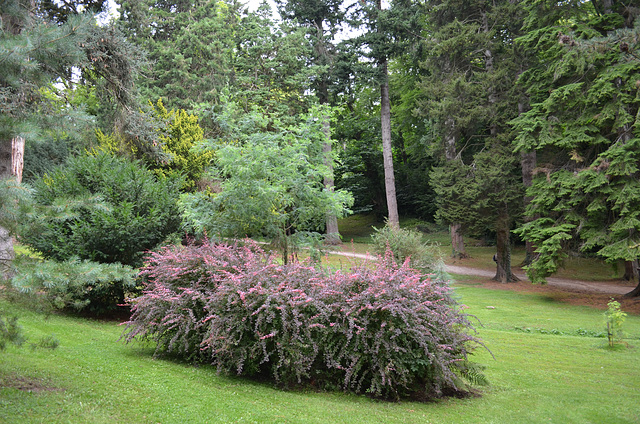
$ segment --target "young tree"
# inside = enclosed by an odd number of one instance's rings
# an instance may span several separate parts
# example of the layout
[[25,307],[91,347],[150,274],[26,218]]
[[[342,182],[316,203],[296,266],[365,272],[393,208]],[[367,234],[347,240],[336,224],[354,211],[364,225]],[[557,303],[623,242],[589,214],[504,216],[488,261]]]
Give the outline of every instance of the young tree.
[[216,151],[216,166],[220,189],[215,194],[197,193],[183,196],[183,204],[187,219],[196,230],[225,237],[264,236],[277,242],[283,248],[283,262],[288,263],[291,244],[305,236],[312,235],[323,228],[326,213],[343,215],[352,198],[346,192],[326,190],[322,182],[328,170],[323,161],[322,144],[326,142],[322,122],[325,111],[319,107],[295,127],[266,129],[267,125],[272,125],[267,117],[256,112],[243,116],[236,126],[239,131],[228,136],[229,142],[222,143]]
[[[346,11],[341,0],[317,0],[301,2],[279,0],[278,3],[281,16],[288,20],[296,22],[305,28],[314,52],[308,59],[308,63],[314,65],[318,72],[313,81],[313,87],[320,105],[330,104],[329,88],[335,71],[334,61],[336,53],[334,44],[336,35],[344,22]],[[337,244],[341,243],[338,226],[337,217],[331,214],[326,217],[326,243],[331,244]],[[331,158],[331,142],[323,144],[323,151],[326,156],[325,165],[329,167],[330,172],[325,178],[324,183],[327,190],[334,190],[333,162]],[[323,126],[325,137],[328,141],[331,135],[330,116],[325,116]]]

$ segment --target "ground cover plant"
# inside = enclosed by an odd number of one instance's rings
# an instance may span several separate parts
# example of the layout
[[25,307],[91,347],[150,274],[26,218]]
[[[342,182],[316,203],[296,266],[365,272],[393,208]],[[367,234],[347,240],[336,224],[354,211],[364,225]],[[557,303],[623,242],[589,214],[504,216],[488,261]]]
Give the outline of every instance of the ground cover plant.
[[473,383],[484,382],[481,372],[468,361],[468,355],[477,339],[468,334],[472,329],[468,320],[458,309],[445,282],[432,279],[410,268],[408,261],[398,266],[389,252],[372,265],[353,266],[349,272],[329,272],[298,263],[280,265],[254,244],[242,247],[206,243],[201,246],[173,247],[153,254],[141,274],[145,282],[144,295],[133,301],[133,315],[127,326],[125,340],[152,340],[156,345],[156,352],[173,354],[214,364],[221,372],[252,376],[266,376],[285,386],[303,383],[323,387],[334,387],[384,398],[415,396],[430,398],[469,391],[462,379]]
[[[123,328],[118,322],[90,320],[57,315],[45,316],[0,299],[0,308],[9,315],[18,315],[25,334],[30,340],[54,334],[61,343],[58,349],[33,351],[8,344],[0,359],[0,422],[13,423],[183,423],[188,422],[211,423],[234,422],[261,423],[497,423],[501,422],[522,423],[556,422],[569,423],[638,423],[640,365],[637,360],[640,331],[640,316],[630,314],[624,324],[630,348],[608,349],[606,337],[593,337],[588,334],[604,331],[603,311],[553,301],[544,293],[528,293],[482,288],[480,279],[455,286],[456,297],[484,323],[478,329],[483,340],[490,347],[495,359],[484,348],[474,352],[474,361],[485,365],[490,386],[482,388],[481,396],[462,399],[451,398],[430,403],[402,401],[393,403],[373,401],[366,397],[337,392],[283,391],[268,384],[218,374],[213,366],[195,366],[181,361],[153,358],[154,345],[117,343]],[[545,329],[547,333],[518,331],[515,327]],[[585,335],[577,336],[577,329],[585,329]]]

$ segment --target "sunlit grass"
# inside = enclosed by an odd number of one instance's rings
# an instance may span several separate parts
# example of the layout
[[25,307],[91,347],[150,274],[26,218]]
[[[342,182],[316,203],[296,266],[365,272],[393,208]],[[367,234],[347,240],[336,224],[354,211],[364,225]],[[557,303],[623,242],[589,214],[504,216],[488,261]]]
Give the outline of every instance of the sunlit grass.
[[[228,422],[273,423],[535,423],[546,422],[571,423],[637,423],[640,397],[636,384],[639,380],[640,316],[629,316],[624,325],[631,338],[625,341],[631,346],[608,350],[605,338],[551,334],[569,334],[581,329],[594,333],[603,328],[602,312],[586,307],[577,307],[554,302],[541,295],[482,289],[468,284],[457,284],[456,295],[484,325],[478,327],[479,334],[493,355],[483,348],[476,349],[473,360],[484,365],[491,385],[483,389],[480,397],[450,399],[428,404],[411,402],[389,403],[341,393],[319,393],[307,390],[282,391],[268,383],[218,375],[210,366],[195,366],[166,359],[154,359],[151,347],[137,344],[127,345],[117,341],[123,328],[116,323],[57,316],[46,317],[0,300],[1,309],[19,314],[27,336],[34,339],[52,334],[62,342],[57,351],[10,348],[0,354],[0,383],[10,387],[0,388],[0,422],[7,423],[223,423]],[[42,390],[30,393],[10,386],[17,378],[38,383]],[[547,334],[524,332],[525,328],[549,330]]]

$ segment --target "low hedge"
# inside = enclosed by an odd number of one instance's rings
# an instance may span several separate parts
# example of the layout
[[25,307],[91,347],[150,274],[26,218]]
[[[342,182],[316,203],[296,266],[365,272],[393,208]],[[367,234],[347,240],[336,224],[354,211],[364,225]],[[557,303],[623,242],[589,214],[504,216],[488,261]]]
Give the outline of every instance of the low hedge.
[[468,361],[469,347],[479,340],[468,334],[472,327],[451,296],[449,287],[443,282],[431,280],[410,268],[408,262],[398,266],[390,253],[374,262],[354,267],[349,273],[324,271],[298,263],[280,265],[256,245],[232,246],[217,244],[206,244],[202,246],[171,247],[153,254],[141,272],[145,287],[144,295],[132,301],[133,314],[123,334],[125,341],[152,340],[157,345],[157,353],[177,354],[188,359],[212,363],[222,372],[251,376],[268,376],[283,385],[312,384],[321,387],[339,387],[352,392],[393,399],[408,396],[435,397],[469,390],[468,382],[482,382],[482,374]]

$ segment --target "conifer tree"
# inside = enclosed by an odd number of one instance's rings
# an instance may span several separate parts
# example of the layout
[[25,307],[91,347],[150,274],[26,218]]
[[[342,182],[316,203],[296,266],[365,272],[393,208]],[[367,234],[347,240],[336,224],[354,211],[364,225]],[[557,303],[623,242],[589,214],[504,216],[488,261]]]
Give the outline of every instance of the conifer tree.
[[[43,125],[43,116],[49,109],[43,106],[49,101],[45,87],[50,87],[54,81],[72,82],[75,68],[99,78],[105,93],[118,113],[118,126],[125,131],[135,132],[138,140],[146,140],[140,130],[142,121],[137,120],[136,96],[133,87],[139,64],[137,53],[113,27],[97,27],[93,15],[79,13],[80,7],[100,4],[92,1],[65,2],[65,7],[54,8],[50,2],[19,0],[2,1],[0,12],[0,152],[3,162],[0,166],[0,174],[3,178],[20,175],[22,159],[16,147],[40,132]],[[0,249],[0,259],[11,260],[13,249],[10,234],[5,230],[0,236],[5,243]]]
[[[512,155],[506,147],[511,143],[509,121],[518,115],[518,103],[521,97],[515,84],[516,77],[521,71],[523,60],[513,41],[520,33],[523,18],[518,5],[508,1],[488,3],[451,0],[427,2],[429,10],[428,26],[430,33],[426,43],[430,52],[425,65],[430,74],[423,79],[422,115],[432,120],[439,138],[433,139],[435,149],[443,162],[438,175],[449,175],[445,178],[432,178],[434,189],[445,195],[439,197],[439,217],[450,225],[454,256],[465,256],[461,231],[473,225],[464,209],[487,201],[484,190],[476,191],[476,197],[463,188],[469,183],[469,176],[478,172],[458,172],[464,169],[494,166],[493,170],[481,169],[498,181],[498,176],[511,181],[513,159],[506,156],[503,161],[488,161],[483,152],[499,152],[508,156]],[[515,279],[511,271],[510,256],[509,227],[517,217],[517,207],[503,208],[494,203],[494,208],[486,209],[494,223],[490,228],[497,235],[497,281],[509,281]],[[522,182],[515,184],[495,184],[504,190],[502,194],[506,204],[511,204],[512,195],[521,191]]]
[[169,109],[184,109],[190,113],[200,104],[210,105],[217,104],[233,79],[233,68],[235,37],[238,30],[240,3],[234,0],[226,1],[205,0],[198,1],[173,0],[160,2],[153,0],[123,0],[120,9],[121,16],[118,23],[131,41],[146,51],[150,62],[144,80],[140,81],[141,93],[145,99],[154,102],[160,98]]
[[[535,219],[519,229],[522,236],[535,244],[538,256],[527,271],[532,281],[542,281],[559,268],[572,246],[611,262],[624,261],[636,265],[640,254],[640,187],[638,180],[640,165],[640,141],[639,104],[637,100],[638,80],[640,73],[640,24],[638,9],[618,3],[592,2],[566,5],[531,3],[529,7],[529,31],[520,41],[525,46],[540,46],[538,65],[522,76],[533,101],[530,109],[513,122],[517,132],[516,147],[521,150],[536,149],[541,162],[529,193],[533,198],[528,214]],[[628,295],[640,296],[640,285]]]

